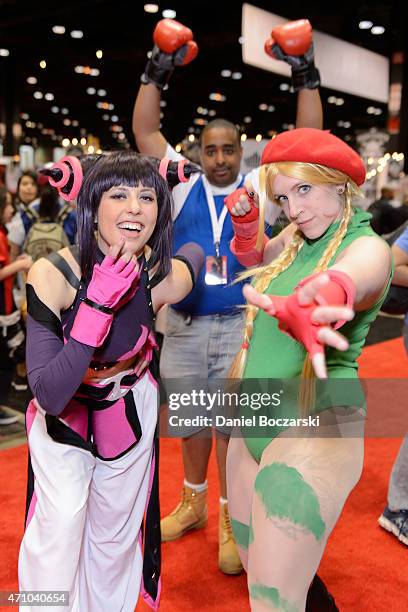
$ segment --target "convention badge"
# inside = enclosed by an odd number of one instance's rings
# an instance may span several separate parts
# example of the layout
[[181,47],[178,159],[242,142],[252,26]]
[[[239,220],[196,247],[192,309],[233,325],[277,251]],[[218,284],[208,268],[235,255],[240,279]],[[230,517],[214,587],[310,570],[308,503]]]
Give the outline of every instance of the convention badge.
[[217,255],[215,256],[206,256],[206,262],[205,285],[218,285],[227,284],[227,256],[221,256]]

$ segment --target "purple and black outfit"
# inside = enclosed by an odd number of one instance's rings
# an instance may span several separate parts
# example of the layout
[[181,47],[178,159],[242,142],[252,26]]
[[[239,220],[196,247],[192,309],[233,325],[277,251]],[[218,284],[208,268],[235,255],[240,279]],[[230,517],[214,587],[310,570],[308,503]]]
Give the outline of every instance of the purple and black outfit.
[[[77,292],[74,302],[69,309],[61,313],[61,320],[40,300],[32,286],[28,284],[27,351],[28,378],[34,397],[27,410],[27,429],[30,455],[26,528],[20,551],[19,572],[21,590],[34,591],[61,590],[70,592],[69,610],[83,612],[120,610],[133,612],[142,583],[142,595],[153,608],[157,610],[160,594],[160,517],[158,497],[157,440],[158,391],[152,363],[155,342],[152,330],[154,318],[150,289],[162,279],[148,276],[148,265],[143,256],[139,261],[141,272],[137,291],[115,314],[108,336],[101,347],[97,349],[77,341],[70,335],[79,306],[86,295],[87,283],[75,276],[66,261],[57,253],[49,257]],[[131,369],[97,382],[82,383],[87,368],[103,369],[138,355],[149,361],[149,367],[139,376]],[[97,261],[101,262],[104,256],[99,251]],[[144,554],[141,548],[144,531]]]

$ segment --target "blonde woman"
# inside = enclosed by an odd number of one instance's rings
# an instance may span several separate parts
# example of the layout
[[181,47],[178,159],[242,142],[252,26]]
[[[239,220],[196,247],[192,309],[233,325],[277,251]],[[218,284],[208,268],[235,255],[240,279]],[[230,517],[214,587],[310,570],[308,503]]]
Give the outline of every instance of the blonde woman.
[[[356,152],[329,132],[305,127],[280,134],[267,144],[263,154],[258,198],[251,184],[226,202],[233,219],[235,236],[230,247],[247,266],[259,265],[248,273],[254,281],[243,290],[248,303],[242,348],[233,365],[232,377],[245,379],[300,379],[299,401],[283,401],[276,415],[292,417],[320,413],[320,429],[296,427],[288,437],[284,427],[269,427],[261,437],[247,428],[230,440],[227,463],[228,498],[234,532],[243,564],[247,570],[251,609],[257,612],[273,610],[300,612],[305,609],[307,592],[322,557],[328,537],[337,521],[347,497],[360,478],[363,460],[363,439],[345,433],[354,407],[341,391],[334,404],[328,405],[315,394],[315,378],[344,379],[344,388],[358,377],[357,358],[360,354],[371,323],[375,319],[388,287],[392,264],[388,247],[370,228],[370,215],[352,207],[352,198],[360,194],[359,186],[365,181],[365,167]],[[280,205],[291,223],[274,239],[267,241],[256,229],[263,226],[263,203],[265,195]]]

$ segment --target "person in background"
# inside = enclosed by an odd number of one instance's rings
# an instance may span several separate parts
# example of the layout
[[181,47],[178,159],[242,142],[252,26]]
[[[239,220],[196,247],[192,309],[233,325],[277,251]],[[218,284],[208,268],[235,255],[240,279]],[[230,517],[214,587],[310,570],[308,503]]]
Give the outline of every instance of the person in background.
[[18,417],[7,413],[1,405],[6,400],[11,382],[14,365],[25,362],[25,335],[20,323],[20,312],[15,305],[13,295],[13,285],[15,274],[21,271],[27,272],[32,264],[31,256],[23,255],[19,256],[14,262],[10,262],[6,225],[12,218],[14,211],[11,195],[3,186],[0,190],[0,370],[1,374],[0,391],[0,425],[8,425],[17,421]]
[[[408,546],[408,435],[406,435],[402,444],[391,472],[389,481],[387,505],[378,520],[380,526],[397,537],[399,541]],[[408,287],[408,229],[407,227],[401,235],[392,246],[391,250],[394,260],[394,272],[392,283],[399,286]],[[403,337],[405,349],[408,356],[408,313],[406,313],[403,325]]]

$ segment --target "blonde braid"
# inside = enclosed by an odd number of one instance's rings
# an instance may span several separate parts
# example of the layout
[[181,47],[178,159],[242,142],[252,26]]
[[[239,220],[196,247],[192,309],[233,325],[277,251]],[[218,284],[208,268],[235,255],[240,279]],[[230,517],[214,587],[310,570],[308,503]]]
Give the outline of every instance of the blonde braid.
[[[338,229],[324,252],[315,269],[314,273],[322,272],[328,269],[330,263],[346,234],[349,223],[353,213],[352,208],[352,187],[347,183],[345,195],[345,204],[343,216]],[[316,394],[316,377],[309,353],[307,353],[303,366],[299,394],[299,404],[301,416],[306,417],[310,414],[312,409],[315,404]]]
[[[284,250],[278,258],[270,264],[245,273],[240,276],[240,280],[254,274],[253,286],[256,290],[263,293],[268,287],[272,279],[276,277],[280,274],[292,264],[304,242],[303,238],[300,232],[296,232],[290,244]],[[254,322],[258,312],[258,308],[252,305],[247,305],[243,341],[241,348],[234,360],[229,373],[229,377],[240,379],[243,374],[247,360],[249,344],[252,338],[253,332]]]

